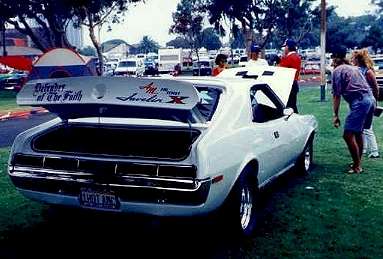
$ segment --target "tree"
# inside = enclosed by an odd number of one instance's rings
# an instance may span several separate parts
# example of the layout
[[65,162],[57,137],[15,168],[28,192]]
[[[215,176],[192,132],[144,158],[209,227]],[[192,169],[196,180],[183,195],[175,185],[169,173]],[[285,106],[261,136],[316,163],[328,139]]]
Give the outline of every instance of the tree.
[[87,46],[83,48],[78,50],[78,53],[85,56],[96,56],[96,52],[95,48],[90,46]]
[[[45,52],[54,47],[71,47],[67,39],[65,32],[70,20],[73,15],[71,12],[71,8],[67,6],[65,1],[47,0],[0,0],[0,8],[2,11],[2,15],[5,21],[15,27],[15,29],[24,34],[29,36],[31,40],[41,51]],[[34,29],[30,25],[32,20],[37,25],[38,29]]]
[[153,40],[147,35],[144,35],[140,43],[139,44],[139,48],[141,52],[146,54],[150,52],[157,52],[159,47],[159,44]]
[[[231,30],[234,31],[240,30],[244,38],[247,51],[249,52],[250,48],[252,42],[256,42],[262,47],[264,46],[276,26],[277,18],[284,15],[284,13],[278,0],[238,0],[234,2],[230,0],[206,0],[206,7],[209,13],[209,22],[214,25],[215,29],[220,31],[224,30],[221,23],[225,18],[229,20],[231,25]],[[253,31],[256,30],[257,34]]]
[[173,20],[174,24],[169,28],[169,34],[176,34],[185,38],[189,45],[190,49],[194,50],[197,55],[197,59],[199,60],[198,50],[201,46],[202,41],[204,37],[204,33],[202,31],[202,25],[204,18],[204,11],[200,7],[202,4],[201,0],[182,0],[177,6],[177,11],[173,13]]
[[[209,22],[214,25],[215,29],[219,31],[223,31],[222,20],[227,19],[231,22],[231,31],[241,30],[242,34],[244,38],[247,51],[249,52],[251,43],[257,43],[263,48],[272,37],[276,29],[279,28],[279,32],[284,34],[283,38],[291,36],[303,37],[303,32],[307,33],[311,29],[309,17],[311,17],[311,4],[316,0],[238,0],[234,2],[230,0],[206,0],[206,8],[209,13]],[[233,36],[237,35],[233,32]],[[292,34],[300,32],[298,34]]]
[[[11,24],[20,32],[29,36],[34,43],[41,51],[45,52],[54,47],[72,47],[66,36],[66,30],[68,25],[72,23],[75,27],[84,26],[88,27],[90,38],[97,52],[100,62],[100,66],[103,67],[103,59],[99,44],[95,36],[94,28],[101,28],[102,25],[109,23],[116,23],[120,22],[130,3],[143,2],[145,0],[67,0],[63,1],[51,0],[0,0],[0,7],[2,14],[1,16],[6,22]],[[37,25],[38,29],[34,30],[30,24],[32,20]]]
[[208,27],[210,28],[205,28],[202,33],[205,36],[202,38],[201,47],[205,47],[208,50],[215,50],[219,49],[222,45],[222,44],[215,31],[213,27]]
[[[122,19],[125,13],[128,9],[128,3],[134,3],[143,1],[145,0],[67,0],[73,8],[74,19],[77,25],[78,26],[82,25],[87,27],[89,31],[89,36],[97,52],[99,59],[99,66],[103,69],[103,57],[99,43],[95,35],[95,28],[101,29],[101,27],[105,24],[119,23]],[[111,30],[111,26],[107,29]]]
[[381,30],[381,27],[375,24],[376,25],[371,26],[371,27],[367,36],[362,40],[361,45],[363,47],[372,47],[375,55],[379,49],[383,48],[383,34]]
[[190,48],[190,44],[189,43],[185,38],[181,36],[177,36],[176,38],[166,43],[166,46],[173,46],[175,48]]

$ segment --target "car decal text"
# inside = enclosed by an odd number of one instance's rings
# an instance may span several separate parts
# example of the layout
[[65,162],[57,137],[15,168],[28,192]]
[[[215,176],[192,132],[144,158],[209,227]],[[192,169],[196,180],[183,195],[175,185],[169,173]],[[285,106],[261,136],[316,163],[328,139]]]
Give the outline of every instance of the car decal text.
[[36,83],[34,90],[33,95],[36,99],[37,102],[68,102],[81,101],[83,97],[83,93],[82,90],[74,91],[69,89],[65,89],[66,85],[65,84],[51,83]]
[[175,91],[169,88],[163,87],[159,89],[153,85],[153,81],[147,85],[143,86],[139,86],[139,89],[144,91],[137,92],[133,92],[130,96],[118,96],[115,98],[122,101],[139,102],[148,102],[167,103],[182,104],[186,104],[181,101],[190,97],[186,96],[181,96],[181,91]]

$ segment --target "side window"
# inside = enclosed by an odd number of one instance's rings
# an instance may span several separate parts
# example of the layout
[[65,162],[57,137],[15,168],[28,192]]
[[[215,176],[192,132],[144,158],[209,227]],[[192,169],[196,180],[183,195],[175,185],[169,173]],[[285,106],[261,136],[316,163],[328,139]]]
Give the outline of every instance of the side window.
[[257,85],[252,88],[250,92],[251,104],[252,106],[253,122],[261,123],[277,119],[283,116],[283,112],[284,106],[269,87],[265,84],[263,85]]
[[258,123],[262,123],[266,121],[264,116],[263,115],[262,109],[261,105],[257,102],[256,97],[256,93],[255,91],[250,93],[251,102],[252,112],[252,121]]

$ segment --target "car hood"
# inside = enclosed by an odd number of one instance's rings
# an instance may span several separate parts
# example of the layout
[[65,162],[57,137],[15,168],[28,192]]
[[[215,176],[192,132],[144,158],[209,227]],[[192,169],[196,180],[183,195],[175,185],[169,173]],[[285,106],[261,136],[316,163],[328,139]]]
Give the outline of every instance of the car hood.
[[17,96],[17,104],[21,106],[32,106],[43,107],[52,112],[58,114],[59,118],[66,119],[93,117],[127,117],[134,111],[146,111],[160,113],[165,110],[168,113],[178,113],[191,110],[199,101],[199,95],[197,90],[191,83],[167,79],[124,77],[103,77],[92,76],[88,77],[75,77],[51,79],[32,80],[25,84]]
[[286,106],[291,89],[294,79],[296,69],[290,68],[279,67],[271,66],[253,66],[251,67],[241,67],[226,69],[216,76],[222,78],[242,78],[245,80],[254,80],[254,84],[261,83],[266,83],[275,93],[283,103]]

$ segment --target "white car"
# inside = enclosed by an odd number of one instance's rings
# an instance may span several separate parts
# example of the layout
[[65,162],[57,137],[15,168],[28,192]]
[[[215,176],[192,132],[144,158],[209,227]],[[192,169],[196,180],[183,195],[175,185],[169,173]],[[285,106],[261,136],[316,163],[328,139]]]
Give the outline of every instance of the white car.
[[239,67],[245,67],[248,61],[248,56],[246,55],[241,55],[240,59],[239,60],[239,64],[238,62]]
[[114,70],[114,75],[117,76],[133,76],[138,77],[143,75],[145,71],[145,66],[142,60],[141,59],[133,58],[127,58],[129,59],[124,59],[119,61],[116,68]]
[[33,200],[49,204],[119,213],[136,213],[160,216],[180,216],[213,215],[223,213],[225,227],[244,237],[249,237],[257,223],[255,202],[260,189],[282,174],[293,168],[300,172],[308,173],[312,162],[313,143],[317,130],[317,122],[314,116],[297,114],[285,106],[295,72],[289,68],[259,67],[249,71],[229,69],[231,73],[217,77],[130,78],[118,77],[77,77],[29,81],[21,90],[17,97],[18,105],[44,107],[59,117],[22,133],[15,139],[11,149],[8,168],[9,177],[21,194]]

